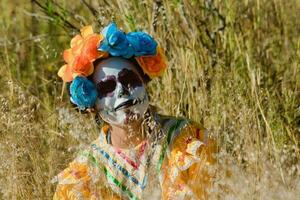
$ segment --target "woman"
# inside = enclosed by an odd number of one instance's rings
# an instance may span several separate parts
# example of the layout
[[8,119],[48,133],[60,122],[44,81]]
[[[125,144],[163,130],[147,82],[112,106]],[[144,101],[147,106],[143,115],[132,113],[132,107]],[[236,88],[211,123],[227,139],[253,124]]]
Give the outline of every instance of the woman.
[[207,199],[207,190],[210,186],[210,177],[207,166],[213,164],[212,153],[214,149],[213,142],[208,137],[204,129],[187,119],[162,116],[153,111],[149,105],[149,99],[145,87],[150,80],[162,74],[166,67],[165,58],[162,50],[151,36],[143,32],[131,32],[127,34],[119,30],[115,24],[111,24],[104,28],[101,34],[95,34],[90,26],[85,27],[81,30],[81,34],[74,37],[71,41],[71,48],[64,51],[64,58],[67,64],[62,67],[58,74],[66,82],[71,82],[70,89],[71,101],[82,110],[90,109],[95,111],[105,123],[100,132],[99,138],[94,141],[87,150],[79,154],[77,158],[63,171],[57,177],[58,184],[54,199],[158,199]]

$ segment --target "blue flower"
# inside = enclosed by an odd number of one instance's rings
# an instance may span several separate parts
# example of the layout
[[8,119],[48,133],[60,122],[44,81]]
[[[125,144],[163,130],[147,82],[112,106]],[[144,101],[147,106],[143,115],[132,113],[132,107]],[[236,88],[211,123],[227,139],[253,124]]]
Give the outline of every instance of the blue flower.
[[115,23],[110,23],[108,26],[103,29],[102,34],[104,38],[101,42],[98,48],[99,51],[103,51],[108,52],[113,56],[121,56],[125,58],[129,58],[133,56],[134,54],[134,50],[131,46],[127,40],[126,35],[125,33],[118,29]]
[[144,32],[131,32],[126,35],[127,39],[132,47],[134,48],[134,54],[135,56],[154,55],[156,54],[157,42],[148,34]]
[[78,106],[80,110],[83,110],[87,108],[91,107],[95,104],[97,97],[97,90],[94,84],[89,80],[84,77],[80,76],[77,76],[72,82],[70,86],[71,102],[72,102]]

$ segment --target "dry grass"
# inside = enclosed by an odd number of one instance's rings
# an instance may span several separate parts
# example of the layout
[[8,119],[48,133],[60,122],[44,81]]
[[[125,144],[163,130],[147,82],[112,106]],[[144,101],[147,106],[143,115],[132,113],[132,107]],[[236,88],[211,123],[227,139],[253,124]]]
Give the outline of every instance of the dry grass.
[[55,74],[62,64],[61,51],[66,48],[71,37],[80,26],[91,23],[98,30],[112,20],[127,31],[141,28],[151,33],[166,50],[170,65],[164,77],[152,82],[149,86],[152,102],[165,114],[187,117],[204,124],[217,139],[219,148],[217,174],[213,190],[213,199],[299,199],[300,191],[299,143],[300,135],[300,36],[300,0],[242,0],[238,1],[228,0],[192,0],[168,0],[154,2],[149,0],[136,1],[87,1],[94,9],[90,9],[79,1],[39,0],[46,7],[44,11],[30,1],[1,0],[0,29],[0,135],[0,199],[51,199],[55,187],[50,180],[73,159],[76,152],[95,138],[98,130],[92,115],[81,115],[70,107],[66,94],[61,102],[59,98],[62,83]]

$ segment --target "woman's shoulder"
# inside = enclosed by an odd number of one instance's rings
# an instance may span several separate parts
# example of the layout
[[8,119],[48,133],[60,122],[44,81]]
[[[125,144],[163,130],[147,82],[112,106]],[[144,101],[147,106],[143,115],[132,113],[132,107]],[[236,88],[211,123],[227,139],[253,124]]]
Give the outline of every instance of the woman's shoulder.
[[161,168],[163,170],[164,178],[162,185],[163,195],[166,199],[174,196],[174,194],[179,197],[187,197],[193,199],[206,199],[206,189],[209,188],[209,181],[211,177],[207,170],[209,166],[215,163],[214,155],[216,151],[215,141],[210,137],[208,131],[200,124],[186,118],[165,116],[161,116],[163,126],[168,128],[166,140],[168,145],[168,149],[166,152],[166,159]]
[[194,121],[190,119],[183,117],[165,116],[167,115],[156,114],[156,120],[160,125],[164,132],[168,141],[169,145],[172,145],[175,139],[185,137],[194,137],[199,139],[203,141],[204,143],[207,139],[207,132],[205,128],[201,124]]

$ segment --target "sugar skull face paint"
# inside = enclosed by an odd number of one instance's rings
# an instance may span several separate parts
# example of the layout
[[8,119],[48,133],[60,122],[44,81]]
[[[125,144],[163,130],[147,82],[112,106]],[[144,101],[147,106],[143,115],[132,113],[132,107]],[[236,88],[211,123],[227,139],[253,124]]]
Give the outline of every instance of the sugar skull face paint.
[[145,89],[145,85],[143,82],[141,77],[136,70],[134,64],[127,60],[119,57],[112,57],[102,61],[95,67],[95,71],[93,75],[93,81],[96,86],[98,93],[98,97],[96,103],[96,108],[100,115],[102,119],[108,123],[118,126],[125,126],[133,120],[137,120],[143,116],[149,105],[148,96]]

